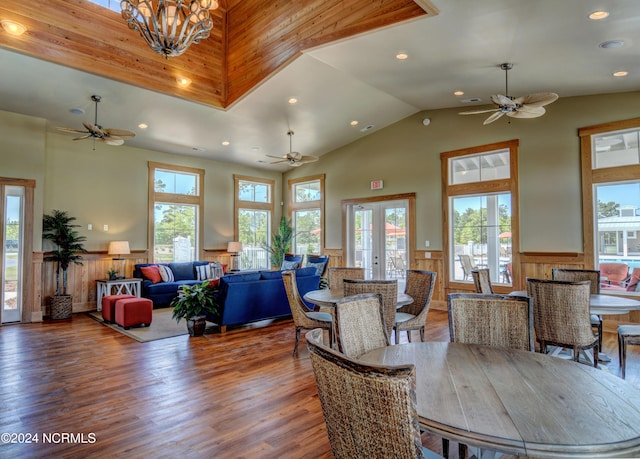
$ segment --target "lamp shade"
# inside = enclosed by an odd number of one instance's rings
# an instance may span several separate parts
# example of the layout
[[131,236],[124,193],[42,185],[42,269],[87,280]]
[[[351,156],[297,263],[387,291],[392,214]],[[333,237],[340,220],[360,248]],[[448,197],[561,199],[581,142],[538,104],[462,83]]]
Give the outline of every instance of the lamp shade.
[[235,242],[230,242],[228,243],[227,252],[232,253],[237,253],[242,251],[242,244],[241,242],[233,241]]
[[130,254],[130,249],[128,241],[110,241],[108,249],[108,255],[119,255]]

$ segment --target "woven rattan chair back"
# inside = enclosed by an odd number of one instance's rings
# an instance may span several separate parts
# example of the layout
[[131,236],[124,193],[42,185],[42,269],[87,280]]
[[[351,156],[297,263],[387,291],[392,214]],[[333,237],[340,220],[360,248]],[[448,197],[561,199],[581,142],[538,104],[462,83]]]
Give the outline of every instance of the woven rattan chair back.
[[343,291],[343,283],[344,279],[364,279],[365,273],[365,268],[345,267],[332,267],[328,269],[328,273],[329,289],[337,291]]
[[383,300],[383,314],[385,329],[388,336],[391,336],[395,320],[397,300],[397,280],[366,280],[344,279],[344,297],[365,293],[377,293],[381,295]]
[[[282,277],[293,319],[295,327],[295,342],[293,355],[296,356],[300,337],[300,333],[302,329],[311,330],[317,328],[328,330],[329,334],[329,341],[333,343],[333,327],[330,313],[315,313],[309,310],[302,300],[298,289],[294,270],[282,271]],[[325,314],[329,320],[317,320],[320,318],[324,318]]]
[[587,280],[591,282],[590,289],[590,294],[600,294],[600,270],[567,269],[555,268],[552,271],[552,280],[576,282]]
[[524,350],[529,351],[534,351],[533,329],[533,307],[531,298],[494,294],[464,293],[448,294],[449,333],[451,341],[469,344],[476,344]]
[[370,366],[347,357],[325,346],[320,342],[321,332],[316,329],[306,334],[310,357],[330,444],[335,458],[374,458],[389,454],[396,458],[411,459],[424,457],[416,408],[415,387],[415,369],[414,365],[390,366]]
[[[399,331],[407,331],[410,340],[410,330],[420,330],[421,340],[424,340],[425,328],[430,305],[434,290],[437,274],[436,272],[417,270],[406,270],[406,280],[405,293],[413,298],[414,302],[397,309],[396,321],[394,325],[395,333],[395,342],[399,344]],[[407,320],[399,320],[398,317],[404,314],[409,314],[413,316]]]
[[470,255],[459,255],[459,258],[463,272],[464,276],[464,280],[467,280],[472,275],[471,272],[475,266],[475,265]]
[[335,339],[339,351],[351,358],[356,358],[374,349],[390,345],[389,338],[384,326],[382,298],[380,294],[361,294],[346,297],[334,303],[334,319]]
[[590,317],[590,281],[569,282],[565,281],[534,279],[527,278],[527,294],[533,299],[534,315],[534,326],[536,339],[540,344],[540,352],[546,353],[547,345],[567,347],[573,349],[575,362],[579,360],[579,350],[594,348],[594,366],[597,366],[598,338],[593,332]]
[[494,292],[492,286],[490,275],[490,270],[487,268],[474,268],[471,272],[474,282],[475,288],[477,293],[488,294],[493,294]]

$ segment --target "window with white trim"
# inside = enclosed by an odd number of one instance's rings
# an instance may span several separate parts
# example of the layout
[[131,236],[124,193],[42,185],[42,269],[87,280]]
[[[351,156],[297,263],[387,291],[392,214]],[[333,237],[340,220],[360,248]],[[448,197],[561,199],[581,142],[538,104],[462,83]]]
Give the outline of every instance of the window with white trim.
[[271,180],[235,175],[234,179],[235,187],[236,231],[235,240],[240,241],[243,247],[240,254],[239,269],[247,270],[269,269],[271,264],[269,255],[265,247],[269,245],[271,237],[271,225],[274,208],[273,199],[273,189],[275,181]]
[[324,190],[324,175],[293,179],[288,182],[290,200],[289,207],[294,235],[291,252],[297,254],[321,254],[324,246],[323,228]]

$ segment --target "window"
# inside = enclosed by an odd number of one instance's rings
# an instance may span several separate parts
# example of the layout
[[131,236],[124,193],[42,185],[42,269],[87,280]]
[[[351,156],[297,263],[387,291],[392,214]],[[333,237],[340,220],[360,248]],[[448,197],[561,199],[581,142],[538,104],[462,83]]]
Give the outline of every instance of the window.
[[234,176],[235,187],[236,231],[235,240],[242,242],[243,249],[240,254],[239,269],[246,270],[269,269],[271,265],[269,255],[265,248],[270,242],[272,217],[274,208],[273,201],[273,193],[274,181],[270,180],[239,176]]
[[289,180],[289,191],[290,201],[289,206],[294,234],[294,239],[292,245],[292,252],[298,254],[322,254],[324,238],[322,232],[324,224],[323,212],[324,206],[324,175]]
[[149,162],[149,181],[150,213],[153,217],[150,222],[149,239],[152,245],[153,262],[193,261],[199,258],[199,247],[201,247],[201,218],[204,200],[202,189],[204,177],[204,170],[169,165]]
[[626,263],[630,269],[640,268],[640,243],[636,234],[640,229],[640,153],[639,149],[640,129],[640,118],[610,123],[580,129],[582,165],[585,264],[596,267],[605,262],[617,262]]
[[448,253],[445,282],[472,282],[470,267],[486,267],[490,269],[492,282],[498,284],[511,284],[518,249],[517,200],[517,154],[518,140],[505,142],[450,152],[442,153],[441,158],[443,170],[443,197],[445,249]]

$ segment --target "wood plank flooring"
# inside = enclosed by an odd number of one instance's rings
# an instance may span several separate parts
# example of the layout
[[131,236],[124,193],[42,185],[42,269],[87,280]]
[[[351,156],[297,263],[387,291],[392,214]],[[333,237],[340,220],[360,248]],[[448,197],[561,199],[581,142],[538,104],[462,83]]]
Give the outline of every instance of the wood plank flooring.
[[[0,458],[64,457],[191,458],[325,458],[331,454],[306,347],[303,339],[297,359],[292,356],[294,333],[292,321],[287,320],[274,322],[267,326],[231,330],[224,336],[211,332],[200,338],[178,337],[146,343],[139,343],[98,323],[84,314],[75,314],[72,320],[0,327],[0,432],[38,434],[38,444],[0,444]],[[446,311],[430,311],[427,341],[445,341],[449,340]],[[640,387],[640,347],[630,346],[628,355],[627,380]],[[604,351],[613,357],[607,371],[619,375],[616,335],[605,332]],[[424,434],[422,443],[436,451],[442,451],[439,437]],[[457,456],[457,444],[451,443],[451,457]],[[63,433],[75,434],[73,438],[63,437]]]

